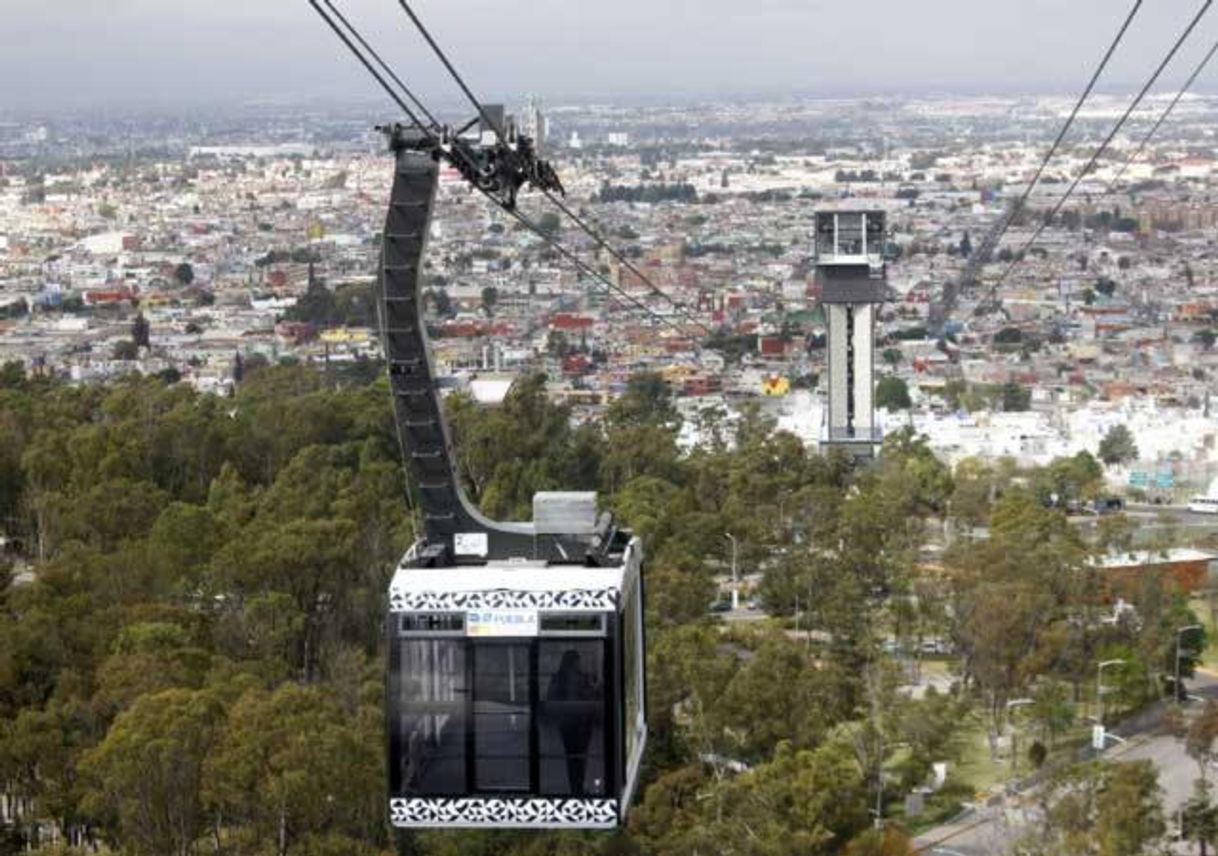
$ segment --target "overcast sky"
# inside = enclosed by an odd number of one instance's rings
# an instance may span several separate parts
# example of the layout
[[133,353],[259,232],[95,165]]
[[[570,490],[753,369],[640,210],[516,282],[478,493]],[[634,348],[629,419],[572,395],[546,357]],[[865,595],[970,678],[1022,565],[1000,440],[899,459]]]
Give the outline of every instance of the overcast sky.
[[[759,0],[415,0],[415,7],[477,92],[487,99],[517,101],[522,93],[537,92],[552,103],[576,99],[682,98],[715,95],[828,95],[926,92],[1075,92],[1084,84],[1133,0]],[[110,110],[132,104],[239,103],[255,99],[371,97],[373,85],[304,0],[0,0],[0,108],[92,106]],[[336,0],[430,102],[450,101],[455,94],[393,0]],[[1108,88],[1140,86],[1202,0],[1147,0],[1106,76]],[[1218,35],[1218,12],[1212,12],[1183,51],[1167,82],[1180,82]],[[1197,84],[1202,91],[1218,88],[1218,62]]]

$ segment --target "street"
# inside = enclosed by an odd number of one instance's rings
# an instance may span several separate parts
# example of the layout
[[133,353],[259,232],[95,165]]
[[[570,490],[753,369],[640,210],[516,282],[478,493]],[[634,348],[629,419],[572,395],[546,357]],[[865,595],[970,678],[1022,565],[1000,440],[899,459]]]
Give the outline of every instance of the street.
[[[1020,806],[1020,797],[1003,797],[996,804],[977,807],[964,813],[954,821],[926,832],[914,839],[918,852],[930,856],[1002,856],[1030,821]],[[1151,729],[1141,733],[1127,735],[1129,742],[1107,749],[1103,755],[1104,759],[1126,761],[1151,760],[1158,769],[1160,786],[1163,790],[1163,804],[1169,827],[1173,826],[1171,818],[1188,799],[1198,774],[1197,764],[1185,753],[1182,742],[1170,736],[1156,733]],[[1198,673],[1189,683],[1189,692],[1200,699],[1218,698],[1218,672]]]

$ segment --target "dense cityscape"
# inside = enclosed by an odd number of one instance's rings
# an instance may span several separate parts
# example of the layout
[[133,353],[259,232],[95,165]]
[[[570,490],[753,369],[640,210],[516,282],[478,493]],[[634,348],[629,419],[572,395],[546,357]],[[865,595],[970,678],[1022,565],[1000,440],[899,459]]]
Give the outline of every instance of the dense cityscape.
[[[620,390],[631,372],[663,371],[683,410],[725,405],[792,388],[768,405],[782,425],[815,446],[821,419],[817,387],[825,356],[807,223],[819,203],[849,196],[888,211],[895,259],[888,267],[893,296],[880,315],[883,368],[902,406],[888,409],[885,425],[913,424],[949,462],[976,455],[1038,465],[1083,449],[1094,453],[1107,430],[1126,423],[1138,439],[1139,456],[1128,468],[1171,477],[1171,486],[1203,494],[1213,474],[1207,391],[1214,339],[1211,235],[1216,210],[1208,192],[1213,100],[1199,95],[1176,108],[1172,125],[1134,165],[1121,170],[1142,128],[1104,158],[1011,276],[1002,271],[1038,223],[1030,213],[1006,231],[978,287],[960,296],[942,340],[926,329],[930,310],[1032,173],[1067,99],[868,101],[671,109],[557,108],[547,115],[548,141],[572,200],[632,255],[651,280],[694,312],[681,314],[569,225],[566,239],[626,290],[689,329],[652,329],[656,319],[614,296],[470,194],[455,174],[443,179],[427,272],[436,356],[443,373],[465,382],[531,370],[547,372],[549,396],[595,411]],[[364,123],[306,118],[228,121],[215,130],[125,124],[120,150],[106,147],[114,128],[9,122],[0,145],[4,323],[0,355],[75,381],[172,370],[201,391],[229,391],[239,362],[255,359],[343,363],[377,359],[371,290],[388,176],[383,140]],[[1032,212],[1050,204],[1092,151],[1082,140],[1055,162],[1031,198]],[[1097,98],[1084,119],[1102,125],[1124,107],[1120,99]],[[130,328],[139,315],[148,325],[135,349]],[[715,331],[710,346],[693,321]]]
[[[1046,162],[1077,95],[897,96],[596,103],[525,98],[508,108],[555,169],[574,219],[526,186],[515,206],[491,204],[443,157],[426,235],[393,233],[402,154],[387,145],[383,104],[264,104],[175,115],[0,111],[0,854],[614,854],[1040,856],[1193,853],[1218,845],[1218,654],[1218,419],[1210,411],[1218,377],[1218,95],[1148,95],[1108,146],[1096,147],[1129,107],[1128,95],[1092,94]],[[451,565],[426,566],[421,547],[436,530],[420,431],[437,431],[464,493],[490,520],[524,520],[562,556],[540,564],[556,580],[579,538],[638,538],[613,560],[643,562],[644,598],[626,569],[604,613],[509,606],[402,608],[422,580],[502,572],[488,543],[457,533]],[[884,223],[873,333],[833,352],[846,302],[827,266],[846,250],[846,227],[818,248],[818,211]],[[427,244],[414,258],[431,362],[403,361],[388,279],[405,238]],[[495,620],[531,627],[486,707],[474,662],[454,668],[450,636],[503,635]],[[446,803],[467,794],[563,796],[569,815],[490,820]],[[432,791],[459,695],[470,692],[470,722],[458,781],[497,784]],[[501,746],[528,716],[523,786],[472,749],[492,715]],[[418,371],[434,371],[447,428],[402,404]],[[875,433],[835,444],[835,409],[875,404]],[[426,705],[434,733],[398,726],[400,700]],[[570,806],[624,794],[597,826]],[[433,801],[424,822],[397,806],[412,787]],[[590,547],[581,571],[610,578]],[[587,525],[569,522],[575,502],[589,502]]]

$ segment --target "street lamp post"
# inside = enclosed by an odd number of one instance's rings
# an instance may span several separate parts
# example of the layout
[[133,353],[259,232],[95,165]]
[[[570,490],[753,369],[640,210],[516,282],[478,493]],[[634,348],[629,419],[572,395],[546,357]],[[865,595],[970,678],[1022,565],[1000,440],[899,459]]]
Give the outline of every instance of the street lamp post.
[[1097,722],[1102,728],[1103,724],[1103,689],[1102,680],[1103,670],[1108,667],[1116,665],[1124,665],[1125,659],[1113,659],[1099,662],[1097,668]]
[[1180,666],[1181,656],[1181,641],[1182,637],[1185,632],[1201,630],[1204,628],[1199,624],[1193,624],[1176,629],[1176,643],[1174,667],[1174,674],[1173,693],[1178,704],[1182,700],[1180,690],[1181,684],[1181,670]]
[[731,541],[732,547],[731,572],[732,580],[731,603],[733,612],[739,610],[739,587],[738,574],[737,555],[738,543],[736,538],[730,533],[725,533],[725,538]]

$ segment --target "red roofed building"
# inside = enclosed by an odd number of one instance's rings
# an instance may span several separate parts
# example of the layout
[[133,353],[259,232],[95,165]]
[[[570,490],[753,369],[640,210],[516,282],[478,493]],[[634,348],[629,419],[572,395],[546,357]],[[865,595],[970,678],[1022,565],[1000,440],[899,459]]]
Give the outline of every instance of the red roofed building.
[[758,340],[758,353],[764,357],[781,357],[785,355],[788,343],[780,336],[768,335],[759,335]]
[[551,330],[566,332],[573,332],[591,330],[595,322],[592,318],[571,313],[558,313],[551,317],[549,325]]
[[102,305],[119,303],[134,300],[137,295],[135,288],[123,285],[119,285],[111,288],[85,291],[84,300],[87,305]]
[[562,361],[562,372],[566,375],[582,375],[587,373],[591,367],[591,363],[587,356],[581,353],[574,353],[566,356]]

